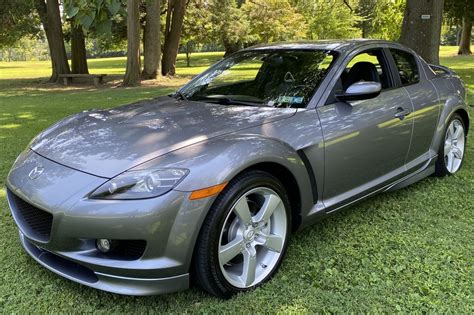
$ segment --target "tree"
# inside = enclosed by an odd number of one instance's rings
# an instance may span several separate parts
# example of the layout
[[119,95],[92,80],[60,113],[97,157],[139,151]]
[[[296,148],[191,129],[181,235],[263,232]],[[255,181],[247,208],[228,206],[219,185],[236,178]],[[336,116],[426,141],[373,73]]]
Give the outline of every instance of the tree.
[[356,10],[357,14],[361,16],[362,20],[359,22],[359,26],[362,32],[362,38],[368,38],[373,31],[372,22],[375,16],[377,15],[378,11],[376,8],[377,0],[360,0]]
[[162,60],[162,73],[164,76],[168,75],[175,76],[175,67],[183,24],[186,7],[186,0],[168,0],[168,6],[166,18],[166,26],[164,31],[165,39]]
[[461,34],[459,40],[459,47],[458,54],[463,55],[468,55],[472,53],[470,48],[471,40],[472,27],[472,23],[474,19],[474,2],[471,0],[445,0],[445,8],[446,14],[450,22],[457,25],[462,24],[462,29]]
[[125,75],[122,86],[137,86],[140,82],[140,67],[141,69],[140,60],[140,24],[139,1],[135,0],[128,0],[127,3],[127,55],[126,70]]
[[87,57],[84,32],[82,28],[74,23],[74,20],[71,20],[71,72],[77,74],[88,74],[89,72],[88,70]]
[[253,21],[250,24],[250,35],[262,42],[269,43],[267,42],[294,40],[302,39],[306,37],[308,28],[305,22],[305,18],[301,14],[297,13],[288,0],[255,0],[249,1],[242,5],[241,9],[246,16],[248,21]]
[[360,16],[361,20],[357,25],[361,29],[363,38],[372,38],[392,40],[398,40],[400,36],[401,27],[403,19],[405,4],[405,0],[360,0],[358,5],[355,11],[358,16]]
[[82,0],[64,0],[64,4],[66,16],[71,19],[74,18],[76,24],[81,26],[87,32],[92,32],[99,36],[110,36],[112,30],[113,22],[122,20],[119,18],[126,15],[124,8],[125,6],[125,0],[90,0],[86,1]]
[[88,73],[87,57],[84,31],[91,34],[101,37],[106,36],[110,38],[113,22],[117,15],[125,12],[121,11],[122,5],[121,0],[94,0],[90,1],[72,0],[64,0],[64,9],[66,17],[71,21],[71,67],[73,73],[79,73],[83,74]]
[[154,79],[157,77],[161,56],[161,42],[160,19],[161,0],[146,0],[146,14],[143,40],[144,42],[144,68],[142,74],[142,79]]
[[472,54],[470,47],[471,41],[472,26],[472,22],[469,17],[463,17],[462,27],[462,31],[459,45],[458,54],[461,55],[468,55]]
[[252,38],[250,34],[250,22],[242,10],[239,9],[246,1],[224,0],[212,0],[209,4],[209,11],[211,12],[212,34],[213,39],[221,42],[225,49],[225,56],[226,56],[253,43],[258,42],[258,38]]
[[424,58],[428,63],[439,64],[439,49],[442,21],[444,0],[407,0],[401,32],[400,42],[414,50]]
[[295,2],[296,7],[300,13],[304,15],[305,20],[308,25],[308,32],[307,37],[311,39],[328,39],[347,38],[360,37],[360,31],[356,25],[362,20],[354,11],[351,6],[346,5],[346,2],[341,0],[300,0]]
[[197,43],[198,44],[205,44],[212,41],[212,32],[211,13],[209,9],[209,4],[207,0],[191,0],[188,4],[183,24],[183,29],[181,37],[181,41],[186,50],[186,54],[187,66],[190,67],[190,57]]
[[40,17],[47,39],[50,52],[52,67],[52,74],[49,81],[52,82],[60,82],[59,74],[68,74],[70,71],[65,48],[62,28],[60,12],[58,0],[39,0],[35,0],[35,7]]
[[40,32],[38,17],[34,12],[34,0],[0,0],[0,49],[4,47],[10,47],[14,46],[16,42],[27,36],[37,36]]

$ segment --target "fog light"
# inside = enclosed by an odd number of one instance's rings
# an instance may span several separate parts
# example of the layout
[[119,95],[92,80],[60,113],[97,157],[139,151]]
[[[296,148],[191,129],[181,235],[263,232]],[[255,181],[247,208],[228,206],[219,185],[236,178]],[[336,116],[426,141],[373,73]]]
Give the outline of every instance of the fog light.
[[110,251],[112,247],[112,241],[108,239],[97,239],[96,244],[98,250],[104,253],[106,253]]

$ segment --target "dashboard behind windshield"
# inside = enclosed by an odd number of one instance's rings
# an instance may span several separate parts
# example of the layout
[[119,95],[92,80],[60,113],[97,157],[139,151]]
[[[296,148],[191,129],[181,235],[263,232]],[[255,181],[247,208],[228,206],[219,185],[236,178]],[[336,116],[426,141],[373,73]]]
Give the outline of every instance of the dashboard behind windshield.
[[318,50],[275,50],[271,51],[245,51],[237,53],[216,64],[202,75],[193,80],[180,91],[188,100],[201,101],[226,105],[237,105],[302,108],[306,106],[316,90],[327,74],[336,57],[335,52]]

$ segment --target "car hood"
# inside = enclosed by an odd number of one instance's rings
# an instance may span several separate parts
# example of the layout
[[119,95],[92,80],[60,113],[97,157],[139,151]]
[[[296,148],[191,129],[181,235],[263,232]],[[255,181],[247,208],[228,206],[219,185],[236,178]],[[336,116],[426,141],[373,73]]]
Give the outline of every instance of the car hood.
[[279,109],[264,107],[238,106],[229,106],[187,101],[178,101],[168,96],[156,99],[132,104],[111,109],[87,111],[67,118],[52,126],[37,137],[31,144],[31,149],[46,158],[69,167],[98,176],[110,178],[143,162],[178,149],[215,137],[288,117],[295,113],[296,109]]

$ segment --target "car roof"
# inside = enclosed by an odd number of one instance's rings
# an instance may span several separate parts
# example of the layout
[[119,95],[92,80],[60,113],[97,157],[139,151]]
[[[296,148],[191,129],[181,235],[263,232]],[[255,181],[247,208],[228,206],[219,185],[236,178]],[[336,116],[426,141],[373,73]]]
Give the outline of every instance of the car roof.
[[356,48],[358,46],[370,44],[388,45],[386,44],[401,46],[397,43],[393,42],[384,40],[362,39],[349,39],[347,40],[328,40],[306,41],[278,42],[267,44],[261,44],[244,49],[245,50],[280,50],[278,49],[287,50],[297,49],[306,50],[319,50],[344,51]]

